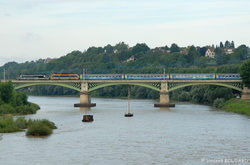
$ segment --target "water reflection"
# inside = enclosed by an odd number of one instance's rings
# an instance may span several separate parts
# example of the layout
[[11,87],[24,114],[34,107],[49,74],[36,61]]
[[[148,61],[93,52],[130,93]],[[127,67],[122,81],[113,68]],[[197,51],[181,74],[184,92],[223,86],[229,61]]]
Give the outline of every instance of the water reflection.
[[87,113],[92,109],[89,107],[80,107],[79,109],[81,110],[79,111],[85,114],[89,114]]
[[171,109],[168,107],[160,107],[160,110],[163,111],[169,111]]

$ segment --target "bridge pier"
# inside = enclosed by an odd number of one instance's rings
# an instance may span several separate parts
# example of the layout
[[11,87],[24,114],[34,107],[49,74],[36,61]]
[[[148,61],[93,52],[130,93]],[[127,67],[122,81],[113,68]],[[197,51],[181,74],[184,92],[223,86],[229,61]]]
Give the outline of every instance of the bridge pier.
[[241,97],[242,100],[250,99],[250,89],[246,87],[244,87],[243,90]]
[[96,103],[91,103],[91,97],[89,92],[88,91],[88,83],[86,82],[82,82],[81,86],[80,99],[80,103],[78,103],[74,104],[74,107],[95,107],[96,105]]
[[170,104],[170,101],[168,89],[168,83],[166,82],[162,82],[161,84],[160,99],[160,103],[158,103],[154,104],[154,107],[175,107],[175,104]]

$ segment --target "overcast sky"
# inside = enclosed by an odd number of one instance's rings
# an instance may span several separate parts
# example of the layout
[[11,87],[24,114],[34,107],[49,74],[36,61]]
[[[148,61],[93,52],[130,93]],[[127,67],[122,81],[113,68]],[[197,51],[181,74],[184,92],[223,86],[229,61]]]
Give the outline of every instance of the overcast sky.
[[114,45],[120,42],[124,42],[132,47],[138,43],[145,43],[151,48],[168,45],[175,43],[182,47],[193,45],[197,46],[216,45],[227,40],[231,41],[233,40],[236,46],[243,44],[250,46],[250,0],[144,0],[0,0],[0,66],[7,62],[15,61],[19,63],[48,57],[53,58],[61,57],[75,50],[83,51],[92,46],[105,46],[108,44]]

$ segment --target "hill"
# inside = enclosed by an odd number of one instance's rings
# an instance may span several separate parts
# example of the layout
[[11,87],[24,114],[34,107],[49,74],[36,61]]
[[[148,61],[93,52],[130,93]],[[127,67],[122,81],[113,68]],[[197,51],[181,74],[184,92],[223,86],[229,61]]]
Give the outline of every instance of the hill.
[[[53,59],[49,61],[44,59],[22,63],[10,62],[1,67],[0,68],[0,78],[4,79],[4,69],[6,79],[14,79],[21,74],[44,74],[48,75],[54,73],[75,73],[79,74],[86,73],[104,74],[111,73],[163,73],[165,70],[165,73],[238,73],[241,63],[250,58],[250,49],[245,45],[241,45],[236,48],[226,40],[225,46],[221,42],[220,46],[206,46],[202,47],[196,46],[180,47],[174,43],[169,47],[167,46],[159,47],[151,49],[144,43],[139,43],[132,47],[130,47],[126,44],[124,42],[118,43],[114,46],[108,45],[104,47],[91,47],[82,52],[78,50],[69,53],[57,59]],[[78,95],[77,92],[66,88],[55,86],[39,86],[27,88],[28,94],[43,95]],[[126,86],[116,86],[112,87],[106,87],[93,92],[91,96],[98,97],[126,97],[127,93]],[[155,91],[141,87],[132,87],[131,94],[133,98],[138,98],[157,99],[160,95]],[[201,87],[205,90],[211,90],[224,91],[224,89]],[[184,93],[188,93],[197,88],[189,89],[183,89]],[[229,96],[233,96],[235,91],[228,90]],[[202,100],[207,100],[207,98],[202,99],[193,99],[196,102],[202,102]],[[213,104],[213,100],[209,98],[208,104]],[[191,101],[194,97],[192,97],[185,100]],[[175,92],[172,96],[177,99]]]

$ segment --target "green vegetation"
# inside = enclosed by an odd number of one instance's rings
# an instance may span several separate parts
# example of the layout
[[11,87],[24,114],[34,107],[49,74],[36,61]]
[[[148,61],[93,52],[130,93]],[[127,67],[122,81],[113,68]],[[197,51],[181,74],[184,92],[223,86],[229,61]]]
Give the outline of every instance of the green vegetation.
[[14,120],[13,117],[0,117],[0,133],[8,133],[22,131],[22,128],[20,128],[16,125]]
[[224,104],[225,100],[228,100],[232,98],[235,98],[236,95],[239,95],[239,92],[225,87],[214,86],[208,85],[196,85],[198,86],[187,87],[182,89],[176,90],[171,93],[172,97],[173,100],[184,101],[189,101],[194,103],[212,105],[210,106],[214,106],[217,108],[221,108]]
[[[54,73],[74,73],[81,74],[86,71],[88,74],[129,73],[163,73],[165,68],[165,73],[239,73],[239,69],[243,61],[249,59],[250,53],[250,49],[245,45],[241,45],[235,49],[234,42],[225,41],[225,44],[221,43],[219,47],[214,45],[201,47],[192,45],[185,47],[180,47],[174,42],[170,47],[166,46],[158,47],[150,49],[145,43],[139,43],[132,47],[122,42],[113,46],[109,45],[102,47],[91,47],[84,51],[72,51],[66,55],[48,62],[44,59],[40,59],[36,61],[27,62],[19,64],[15,62],[6,63],[3,67],[0,67],[0,79],[3,74],[4,67],[8,74],[7,79],[14,79],[21,74],[44,74],[48,75]],[[67,88],[56,86],[35,86],[24,89],[31,95],[78,95],[78,92]],[[113,86],[100,89],[92,93],[92,97],[126,97],[126,93],[121,93],[115,92],[119,87]],[[153,99],[158,98],[153,90],[150,95],[142,93],[147,93],[148,89],[138,87],[134,87],[130,93],[136,93],[136,95],[132,97],[140,98]],[[215,58],[211,58],[205,57],[205,54],[208,49],[215,51]],[[120,85],[119,88],[125,88],[121,91],[126,91],[126,87]],[[112,93],[108,93],[111,91],[115,91]],[[227,51],[232,50],[231,53]]]
[[41,120],[30,120],[32,119],[27,120],[23,117],[20,117],[15,120],[14,120],[12,116],[3,116],[1,117],[0,118],[0,133],[8,133],[22,131],[25,129],[27,129],[26,136],[46,136],[51,134],[53,129],[55,129],[57,128],[54,123],[51,122],[45,119]]
[[36,120],[27,122],[29,123],[28,125],[28,129],[26,133],[27,136],[46,136],[51,134],[53,129],[56,129],[57,128],[54,123],[51,122],[45,119],[43,120]]
[[243,100],[235,99],[231,99],[227,101],[226,100],[224,107],[223,105],[222,109],[229,112],[233,112],[241,114],[250,116],[250,100]]
[[26,93],[24,92],[16,92],[11,81],[5,83],[1,82],[0,83],[0,133],[8,133],[13,132],[22,131],[27,128],[26,136],[46,136],[51,134],[53,129],[56,129],[56,126],[51,122],[47,120],[26,120],[22,117],[18,117],[15,121],[11,115],[17,115],[34,114],[40,107],[37,105],[33,103],[28,102],[28,98]]
[[[21,74],[45,74],[47,75],[55,73],[72,73],[81,74],[85,72],[88,74],[129,73],[147,74],[154,73],[163,73],[165,68],[165,73],[241,73],[243,77],[243,83],[246,75],[249,79],[249,62],[243,63],[250,59],[250,51],[249,47],[243,44],[236,47],[233,41],[231,42],[227,41],[223,44],[221,41],[219,45],[196,46],[192,45],[185,47],[179,47],[175,42],[169,46],[165,46],[153,48],[149,48],[145,43],[139,43],[132,47],[122,42],[113,46],[109,44],[103,47],[91,47],[83,51],[73,51],[57,59],[52,60],[48,62],[44,59],[40,59],[36,61],[32,61],[19,64],[15,62],[9,62],[0,68],[0,78],[3,78],[4,68],[8,76],[5,77],[8,79],[14,79]],[[219,108],[223,106],[225,101],[239,95],[237,91],[223,87],[207,86],[193,86],[174,91],[170,95],[174,100],[187,101],[204,104],[213,105]],[[67,88],[56,86],[35,86],[20,90],[26,90],[28,94],[37,95],[78,95],[78,92]],[[29,111],[25,104],[25,97],[16,94],[16,99],[12,99],[11,107],[5,104],[11,94],[9,93],[0,100],[0,113],[12,113],[14,110],[17,114]],[[116,85],[102,88],[92,92],[92,97],[118,97],[122,98],[127,96],[127,85]],[[143,99],[159,99],[159,93],[153,90],[137,86],[131,86],[131,97]],[[208,49],[215,53],[215,58],[209,58],[204,55]],[[18,111],[15,104],[19,104],[24,101]],[[248,79],[244,84],[250,84]]]
[[9,82],[0,82],[0,115],[11,114],[18,115],[31,114],[35,114],[37,110],[41,109],[40,108],[39,106],[33,103],[28,102],[28,97],[26,93],[27,92],[16,92],[11,81],[7,81]]
[[243,82],[246,87],[250,88],[250,60],[249,60],[245,62],[244,62],[240,68],[240,72],[242,79]]

